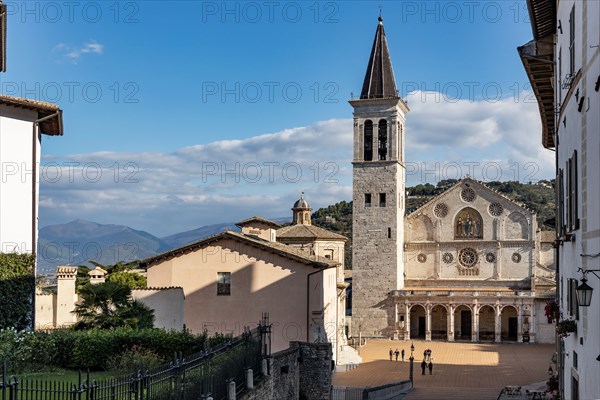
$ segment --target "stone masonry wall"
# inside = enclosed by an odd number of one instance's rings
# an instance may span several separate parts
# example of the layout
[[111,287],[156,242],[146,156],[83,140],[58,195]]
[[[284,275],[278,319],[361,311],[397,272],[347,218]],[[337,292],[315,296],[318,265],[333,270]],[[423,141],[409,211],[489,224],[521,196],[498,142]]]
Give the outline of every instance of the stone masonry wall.
[[332,380],[332,349],[330,343],[316,343],[290,342],[290,348],[272,355],[271,362],[270,374],[256,384],[254,389],[240,398],[243,400],[329,400]]

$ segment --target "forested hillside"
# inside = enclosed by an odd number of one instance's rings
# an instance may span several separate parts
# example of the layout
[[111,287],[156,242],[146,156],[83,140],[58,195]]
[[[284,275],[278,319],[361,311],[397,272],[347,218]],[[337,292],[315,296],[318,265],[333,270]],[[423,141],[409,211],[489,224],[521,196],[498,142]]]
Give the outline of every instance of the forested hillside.
[[[554,200],[554,181],[541,180],[536,183],[530,183],[526,184],[514,181],[501,182],[495,181],[485,183],[488,187],[537,213],[538,226],[545,230],[554,230],[555,205]],[[345,250],[346,269],[352,269],[352,202],[343,201],[318,210],[311,216],[314,225],[339,233],[349,238]],[[416,186],[407,188],[406,214],[410,213],[420,206],[446,190],[457,182],[456,180],[442,180],[435,186],[431,184],[420,184]]]

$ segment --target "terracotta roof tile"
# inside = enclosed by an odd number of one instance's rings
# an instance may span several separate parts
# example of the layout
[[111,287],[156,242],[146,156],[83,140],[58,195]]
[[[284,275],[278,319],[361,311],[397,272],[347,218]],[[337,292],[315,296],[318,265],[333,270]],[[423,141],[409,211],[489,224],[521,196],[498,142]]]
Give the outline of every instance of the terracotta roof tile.
[[40,123],[40,129],[43,134],[54,136],[59,136],[63,135],[62,110],[55,104],[41,101],[22,98],[5,95],[0,94],[0,105],[4,105],[37,111],[39,119],[53,114],[58,113],[57,118],[51,118]]
[[276,231],[277,238],[312,239],[329,239],[346,241],[348,239],[344,236],[313,225],[295,224],[297,225],[284,226]]

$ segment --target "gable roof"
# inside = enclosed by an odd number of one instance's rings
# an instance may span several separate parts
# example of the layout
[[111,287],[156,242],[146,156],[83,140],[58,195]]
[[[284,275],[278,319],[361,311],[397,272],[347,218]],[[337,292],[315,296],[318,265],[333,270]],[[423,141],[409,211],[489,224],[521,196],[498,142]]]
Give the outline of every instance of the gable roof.
[[4,105],[19,108],[36,111],[38,114],[38,119],[49,117],[56,114],[56,116],[43,121],[39,125],[41,133],[52,136],[63,136],[62,110],[56,105],[51,103],[4,95],[0,94],[0,105]]
[[423,204],[412,212],[405,216],[408,217],[419,215],[425,208],[438,201],[445,196],[451,191],[465,183],[472,184],[481,188],[507,201],[526,212],[530,214],[534,214],[534,212],[526,207],[518,203],[499,192],[489,187],[482,182],[475,180],[471,178],[463,178],[447,189],[443,192]]
[[311,239],[315,240],[320,239],[328,239],[346,241],[348,239],[344,236],[319,227],[312,225],[296,224],[294,225],[286,226],[277,230],[276,234],[278,239],[282,238],[287,239]]
[[235,224],[236,226],[241,227],[248,225],[249,225],[253,222],[259,222],[264,224],[269,225],[276,229],[281,227],[281,225],[272,221],[263,218],[258,216],[254,216],[236,223]]
[[203,247],[222,240],[229,239],[255,247],[310,266],[317,268],[327,268],[337,266],[338,263],[326,258],[314,255],[310,255],[306,252],[288,245],[276,242],[272,242],[253,236],[231,231],[225,231],[218,234],[207,237],[201,240],[145,259],[140,261],[141,268],[149,268],[161,261],[171,259],[181,255],[193,252]]

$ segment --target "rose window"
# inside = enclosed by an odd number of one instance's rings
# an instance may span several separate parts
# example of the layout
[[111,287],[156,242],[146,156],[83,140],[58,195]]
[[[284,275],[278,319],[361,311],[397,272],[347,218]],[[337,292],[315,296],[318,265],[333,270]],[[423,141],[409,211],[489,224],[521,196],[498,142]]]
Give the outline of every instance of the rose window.
[[475,191],[471,188],[467,188],[462,190],[460,195],[462,200],[466,202],[471,202],[474,200],[476,196]]
[[491,203],[488,208],[490,215],[497,217],[501,215],[503,212],[503,206],[499,203]]
[[444,218],[448,213],[448,208],[446,204],[442,203],[438,203],[434,208],[434,213],[436,217],[440,218]]
[[496,261],[496,256],[495,254],[490,252],[486,254],[486,261],[490,263],[492,263]]
[[519,263],[521,260],[521,255],[518,253],[513,253],[511,257],[512,261],[515,263]]
[[478,260],[478,256],[476,251],[474,249],[470,248],[464,248],[466,249],[462,249],[459,253],[458,259],[460,264],[464,267],[472,267],[476,264]]
[[425,254],[421,253],[419,255],[418,253],[417,260],[421,263],[422,263],[426,262],[427,258],[427,256]]
[[447,252],[442,255],[442,261],[443,259],[444,263],[449,264],[454,261],[454,257],[451,253]]

